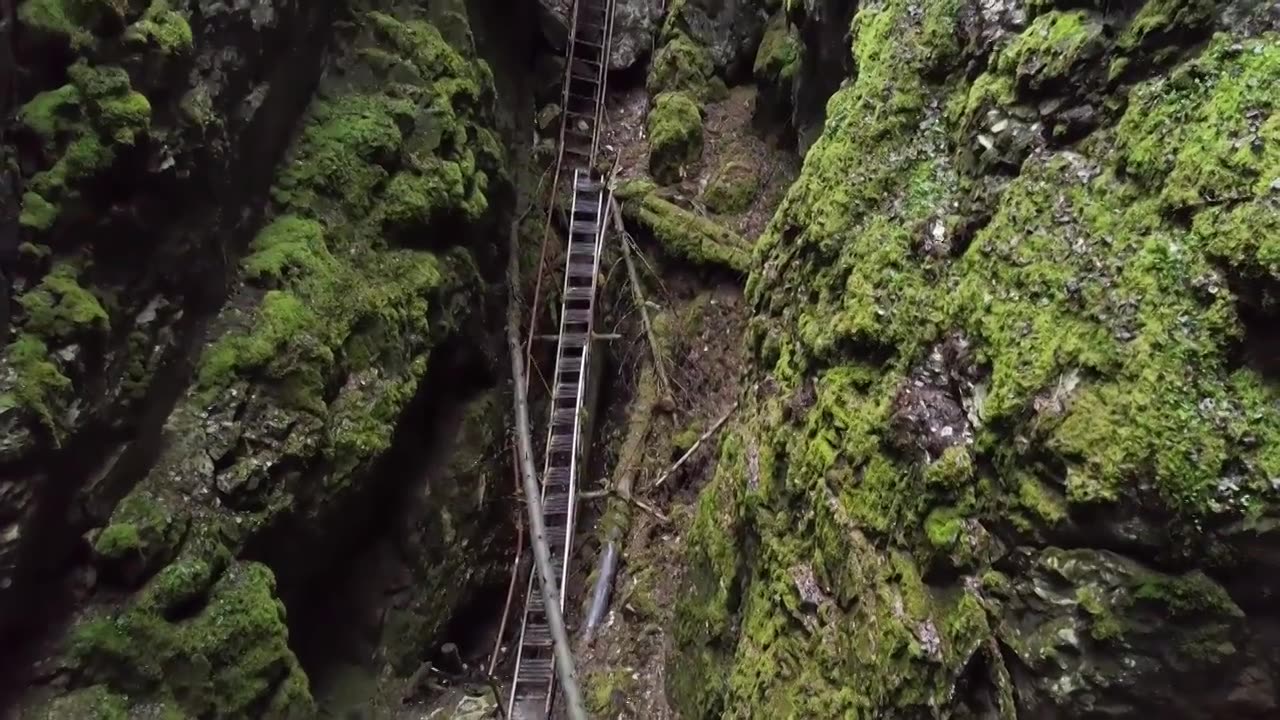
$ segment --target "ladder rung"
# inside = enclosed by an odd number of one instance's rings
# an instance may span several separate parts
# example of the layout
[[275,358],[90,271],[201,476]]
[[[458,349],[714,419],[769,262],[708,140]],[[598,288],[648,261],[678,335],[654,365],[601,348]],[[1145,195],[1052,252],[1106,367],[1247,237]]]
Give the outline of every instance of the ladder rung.
[[575,189],[593,192],[598,192],[602,189],[602,185],[598,182],[580,172],[575,175]]
[[559,435],[552,435],[548,446],[550,451],[555,452],[566,452],[572,449],[574,438],[572,434],[561,434]]
[[531,658],[522,660],[519,670],[519,679],[523,682],[549,682],[553,676],[553,659]]
[[558,383],[554,390],[554,397],[557,399],[573,399],[577,397],[578,392],[578,388],[576,384]]
[[586,286],[578,287],[577,286],[567,288],[564,294],[565,301],[574,301],[591,300],[593,297],[593,288]]
[[588,309],[564,309],[564,322],[571,323],[581,324],[590,322],[592,312]]
[[573,372],[580,372],[583,364],[583,357],[579,355],[575,356],[562,355],[558,364],[558,369],[560,373]]
[[544,514],[552,514],[559,515],[568,514],[570,502],[570,497],[568,493],[554,493],[548,495],[543,501],[543,510]]
[[567,348],[580,348],[585,346],[587,341],[587,333],[566,333],[561,336],[560,341],[561,346]]
[[593,219],[591,220],[579,220],[571,222],[571,233],[585,234],[594,236],[598,231],[598,223]]
[[570,263],[568,267],[568,274],[572,277],[580,277],[587,278],[594,277],[595,273],[595,266],[591,263]]
[[549,627],[543,624],[542,623],[526,626],[524,640],[525,645],[537,648],[548,648],[552,646],[552,642]]
[[573,408],[557,408],[552,411],[551,416],[551,424],[572,424],[577,417],[577,411]]

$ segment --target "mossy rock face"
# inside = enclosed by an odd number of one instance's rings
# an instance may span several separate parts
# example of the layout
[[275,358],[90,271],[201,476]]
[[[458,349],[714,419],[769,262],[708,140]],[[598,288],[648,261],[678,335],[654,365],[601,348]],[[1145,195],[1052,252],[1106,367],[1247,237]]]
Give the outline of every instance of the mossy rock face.
[[208,591],[208,596],[195,616],[177,623],[166,620],[166,614],[200,596],[165,596],[167,578],[159,575],[128,608],[112,618],[86,619],[70,630],[67,657],[83,676],[116,689],[131,700],[150,696],[180,707],[187,715],[235,718],[257,716],[300,719],[315,717],[307,680],[289,648],[283,606],[274,595],[274,578],[264,566],[249,563],[232,565]]
[[[386,496],[389,480],[371,469],[391,449],[406,408],[422,392],[433,400],[412,422],[441,424],[460,410],[461,426],[447,448],[463,456],[416,489],[415,502],[396,508],[397,519],[379,518],[417,592],[395,602],[408,630],[385,648],[387,679],[415,671],[457,605],[504,562],[475,533],[492,526],[500,404],[482,390],[490,332],[477,322],[493,304],[483,277],[500,258],[493,228],[511,194],[505,152],[498,141],[493,72],[475,53],[464,15],[450,14],[446,27],[453,46],[433,23],[374,11],[358,13],[338,59],[346,71],[324,77],[270,190],[266,218],[238,261],[239,284],[214,319],[189,388],[167,420],[162,450],[147,474],[119,501],[106,526],[88,534],[103,593],[78,613],[61,660],[76,669],[68,693],[95,684],[128,699],[130,714],[166,702],[190,717],[316,718],[308,682],[289,645],[284,603],[368,531],[373,498]],[[76,284],[80,266],[67,264],[25,294],[23,341],[8,350],[21,382],[7,383],[8,363],[0,370],[0,421],[9,407],[32,408],[54,423],[73,388],[46,345],[74,341],[87,344],[109,325],[95,294]],[[29,114],[29,125],[61,137],[70,110]],[[90,116],[117,119],[109,126],[123,132],[142,116],[90,104]],[[87,97],[129,98],[117,76],[100,75],[111,92],[75,85]],[[62,98],[45,104],[66,109]]]
[[759,193],[759,175],[751,165],[740,161],[730,161],[718,170],[709,181],[702,198],[708,209],[715,213],[730,214],[741,212],[749,208]]
[[[666,691],[684,717],[907,717],[1153,715],[1175,706],[1187,718],[1274,714],[1275,674],[1259,636],[1275,617],[1262,598],[1277,591],[1271,516],[1280,510],[1280,398],[1264,351],[1258,321],[1274,324],[1275,245],[1280,148],[1276,102],[1278,35],[1222,32],[1167,72],[1169,39],[1155,36],[1121,49],[1089,10],[1035,7],[1029,25],[984,40],[962,32],[971,18],[966,3],[862,3],[852,24],[857,75],[829,100],[826,127],[756,249],[746,294],[753,311],[746,340],[760,384],[721,433],[719,460],[686,535],[685,580],[676,605]],[[1032,141],[1005,149],[995,168],[975,161],[968,149],[994,143],[995,125],[1020,115]],[[1134,87],[1106,86],[1107,68],[1123,55],[1152,76]],[[1084,103],[1099,112],[1069,133],[1057,133],[1046,119]],[[1088,79],[1045,106],[1027,105],[1037,94],[1058,93],[1063,77]],[[1145,11],[1132,6],[1116,25],[1134,27]]]
[[649,167],[652,177],[662,184],[675,184],[683,178],[687,169],[701,159],[703,147],[703,124],[701,112],[697,102],[686,92],[667,92],[656,97],[648,119],[648,133],[650,145]]

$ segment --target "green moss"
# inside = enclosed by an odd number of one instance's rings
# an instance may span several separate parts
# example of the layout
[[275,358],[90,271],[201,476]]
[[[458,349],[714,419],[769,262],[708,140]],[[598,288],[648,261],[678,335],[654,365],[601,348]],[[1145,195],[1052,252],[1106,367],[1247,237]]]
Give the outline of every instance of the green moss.
[[1082,609],[1088,614],[1090,622],[1089,631],[1094,640],[1105,642],[1119,639],[1123,634],[1124,628],[1121,622],[1107,602],[1095,588],[1085,586],[1077,589],[1076,600]]
[[253,280],[265,280],[279,282],[294,274],[332,274],[336,262],[324,242],[324,228],[318,221],[287,215],[276,219],[256,236],[250,247],[250,253],[243,262],[246,277]]
[[308,209],[323,207],[322,197],[332,198],[360,213],[367,212],[377,191],[390,175],[385,167],[399,153],[403,136],[396,117],[412,117],[413,106],[405,101],[379,96],[348,96],[337,101],[321,104],[313,108],[313,119],[306,127],[295,159],[283,172],[272,193],[276,201],[286,208],[305,213]]
[[1067,519],[1068,509],[1064,498],[1031,474],[1023,474],[1019,483],[1017,499],[1022,509],[1028,512],[1031,523],[1053,527]]
[[79,89],[73,84],[67,84],[55,89],[39,93],[19,109],[18,116],[19,122],[42,137],[47,151],[52,151],[59,136],[76,131],[81,127],[82,99]]
[[64,424],[64,407],[69,400],[72,383],[60,370],[44,341],[34,335],[20,334],[5,350],[3,361],[13,372],[15,380],[13,386],[0,397],[0,401],[30,412],[45,429],[52,434],[55,440],[61,440]]
[[656,97],[648,119],[648,133],[650,144],[649,169],[654,179],[663,184],[672,184],[680,181],[684,176],[687,168],[700,160],[703,148],[703,126],[701,112],[694,98],[683,92],[667,92]]
[[927,485],[954,490],[958,490],[970,485],[975,475],[974,457],[967,447],[960,445],[947,448],[938,459],[928,465],[925,469],[925,477]]
[[1117,128],[1122,170],[1136,181],[1157,194],[1168,208],[1189,208],[1220,201],[1266,195],[1280,175],[1280,113],[1272,112],[1276,101],[1269,89],[1280,82],[1280,44],[1274,34],[1243,41],[1228,35],[1217,35],[1202,54],[1165,77],[1142,85],[1132,91],[1129,108]]
[[646,86],[651,96],[655,97],[668,92],[682,92],[697,100],[707,100],[709,88],[708,84],[715,71],[709,51],[695,42],[685,33],[677,33],[654,54]]
[[744,211],[749,208],[758,194],[760,182],[756,171],[748,164],[737,161],[730,161],[718,170],[712,177],[703,193],[703,201],[712,212],[723,214],[730,214]]
[[584,680],[584,698],[586,709],[596,717],[609,717],[621,711],[625,705],[625,701],[633,694],[635,684],[630,671],[625,669],[595,671],[587,674]]
[[114,559],[122,559],[138,553],[141,546],[141,540],[137,528],[131,524],[121,523],[111,525],[104,529],[95,542],[94,547],[96,553],[102,556]]
[[779,12],[774,14],[766,28],[756,54],[753,66],[753,73],[756,80],[761,83],[781,87],[788,86],[799,69],[803,46],[796,31],[790,27],[784,12]]
[[1229,617],[1244,617],[1243,612],[1230,597],[1224,588],[1199,571],[1194,571],[1178,577],[1157,576],[1139,585],[1132,593],[1136,601],[1154,604],[1164,609],[1173,617],[1191,617],[1202,615]]
[[263,565],[239,563],[230,567],[211,589],[207,604],[191,619],[171,624],[146,601],[128,608],[114,618],[86,619],[71,630],[68,655],[86,677],[125,695],[169,697],[192,716],[245,717],[265,708],[270,717],[303,718],[315,716],[306,679],[288,646],[283,604],[274,596],[274,577]]
[[1014,39],[996,61],[998,69],[1017,78],[1019,82],[1032,89],[1038,89],[1046,84],[1066,77],[1083,61],[1099,56],[1103,50],[1103,26],[1086,11],[1051,11],[1035,18],[1029,27]]
[[1212,23],[1216,4],[1211,0],[1147,0],[1117,41],[1120,48],[1127,50],[1149,48],[1167,41],[1179,35],[1204,29]]
[[154,571],[159,565],[170,560],[176,553],[187,527],[185,517],[164,506],[158,498],[143,489],[138,489],[126,496],[113,511],[109,523],[100,533],[94,543],[94,551],[101,558],[111,561],[134,560],[141,561],[144,572]]
[[20,120],[43,138],[46,155],[57,157],[52,166],[32,177],[24,201],[23,225],[37,229],[47,229],[53,226],[65,202],[79,200],[79,184],[107,167],[115,160],[117,144],[132,144],[150,129],[151,106],[145,96],[131,89],[128,76],[122,68],[91,66],[83,59],[67,69],[71,82],[63,87],[37,95],[19,111]]
[[193,45],[193,36],[191,28],[187,21],[180,13],[173,10],[167,0],[153,0],[139,21],[128,28],[125,35],[126,40],[153,45],[166,54],[176,54],[189,52]]
[[84,333],[106,332],[109,321],[108,315],[95,295],[80,285],[78,279],[79,270],[76,264],[69,262],[58,262],[37,286],[18,297],[18,303],[25,313],[24,329],[47,340],[66,341]]
[[[35,711],[32,720],[130,720],[128,699],[111,691],[105,686],[97,685],[90,687],[79,689],[58,697]],[[173,720],[173,715],[159,715],[160,720]]]
[[32,192],[25,192],[22,198],[22,204],[19,217],[19,222],[22,226],[41,231],[49,230],[57,220],[59,209],[47,201],[39,194]]
[[953,547],[960,538],[962,530],[962,517],[954,508],[937,508],[930,512],[925,521],[925,531],[930,544],[935,548],[941,550],[948,550]]
[[97,3],[87,0],[27,0],[18,6],[18,18],[26,26],[52,34],[67,37],[73,48],[79,49],[87,47],[93,44],[95,40],[90,28],[96,17],[95,7]]
[[1195,242],[1212,256],[1247,275],[1280,277],[1280,196],[1267,198],[1259,198],[1222,207],[1215,207],[1197,215],[1193,221],[1192,236]]
[[624,206],[624,214],[648,230],[667,254],[697,265],[725,267],[738,272],[746,272],[750,261],[748,247],[744,239],[719,224],[685,210],[652,193],[638,200],[627,201]]
[[337,341],[326,318],[290,291],[276,290],[267,294],[258,312],[251,332],[223,337],[207,350],[199,370],[198,384],[207,392],[215,392],[229,385],[236,377],[256,370],[283,384],[290,399],[300,407],[318,411],[323,408],[322,391],[329,377],[335,360],[331,346]]
[[150,103],[145,96],[131,89],[128,75],[121,67],[94,67],[81,60],[68,70],[69,77],[85,99],[93,124],[105,139],[122,144],[133,144],[138,135],[149,128],[151,113]]

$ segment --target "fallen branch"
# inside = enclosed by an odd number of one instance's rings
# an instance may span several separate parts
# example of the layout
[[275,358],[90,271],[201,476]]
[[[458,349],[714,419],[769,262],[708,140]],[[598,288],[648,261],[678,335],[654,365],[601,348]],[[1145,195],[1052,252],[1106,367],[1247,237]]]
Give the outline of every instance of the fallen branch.
[[735,401],[728,411],[707,430],[675,463],[659,476],[652,486],[656,488],[663,485],[671,476],[677,470],[687,461],[702,444],[719,430],[737,408],[739,403]]
[[537,473],[534,463],[528,411],[528,400],[519,327],[518,295],[519,291],[518,224],[511,225],[508,267],[509,301],[506,332],[513,379],[513,402],[516,419],[519,465],[522,476],[531,541],[548,628],[552,639],[556,669],[571,720],[588,720],[577,679],[572,654],[561,611],[559,595],[551,565]]
[[631,504],[652,515],[659,521],[665,523],[670,519],[653,506],[645,501],[630,495],[625,496],[616,489],[602,489],[602,490],[583,492],[579,494],[579,500],[596,500],[610,497],[617,498],[627,503]]
[[653,357],[660,394],[664,400],[664,405],[670,407],[670,384],[667,379],[664,368],[663,357],[653,331],[648,311],[648,304],[644,297],[640,286],[638,274],[631,255],[630,246],[622,218],[621,209],[611,194],[609,208],[615,229],[619,237],[623,256],[627,268],[634,301],[640,312],[642,327],[648,339]]
[[[653,515],[665,524],[669,520],[654,508],[634,497],[632,491],[635,476],[652,421],[656,392],[654,374],[650,365],[644,365],[639,375],[635,403],[630,415],[627,434],[615,469],[617,481],[603,492],[621,499],[623,506],[618,512],[623,512],[631,503]],[[593,641],[595,632],[607,612],[613,584],[622,551],[626,524],[624,516],[609,526],[596,580],[591,593],[591,600],[583,633],[583,645],[589,647]]]

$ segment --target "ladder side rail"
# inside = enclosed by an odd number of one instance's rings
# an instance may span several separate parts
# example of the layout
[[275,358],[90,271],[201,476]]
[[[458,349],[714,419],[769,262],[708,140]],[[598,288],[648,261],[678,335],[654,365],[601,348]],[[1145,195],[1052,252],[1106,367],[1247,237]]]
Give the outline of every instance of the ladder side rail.
[[607,80],[614,22],[615,8],[615,0],[606,0],[605,14],[606,12],[605,26],[602,32],[602,56],[598,74],[598,87],[596,101],[595,116],[593,120],[593,136],[591,146],[591,157],[593,161],[599,149],[599,131],[603,114],[607,89]]
[[[588,374],[590,367],[595,308],[600,259],[600,246],[599,237],[604,224],[602,215],[603,207],[603,187],[596,192],[595,204],[596,232],[591,241],[594,246],[590,296],[585,345],[582,357],[582,367],[579,377],[575,407],[573,438],[571,446],[570,503],[565,535],[565,553],[561,581],[562,588],[566,588],[569,569],[569,551],[574,535],[578,494],[578,462],[580,458],[582,441],[581,432],[582,418]],[[562,609],[565,602],[564,593],[561,596]]]
[[[521,629],[517,645],[517,655],[510,697],[508,705],[508,717],[512,716],[518,697],[521,668],[525,659],[525,643],[530,617],[530,600],[535,592],[538,592],[536,573],[530,573],[522,615]],[[548,421],[546,447],[544,458],[543,474],[540,484],[542,497],[545,501],[547,489],[546,478],[551,462],[551,440],[554,424]],[[553,377],[553,389],[551,401],[551,412],[555,411],[554,384],[558,381],[560,361],[563,355],[563,338],[565,329],[563,300],[562,302],[559,335],[560,339],[557,345],[556,364],[556,373]],[[574,170],[574,177],[570,218],[577,213],[577,195],[576,188],[578,171]],[[564,287],[568,289],[570,253],[566,253],[566,261]],[[563,609],[563,580],[558,592]],[[563,559],[568,554],[566,549],[562,556],[562,569],[566,564]],[[572,232],[570,232],[570,242],[572,242]],[[547,695],[551,695],[550,688]]]

